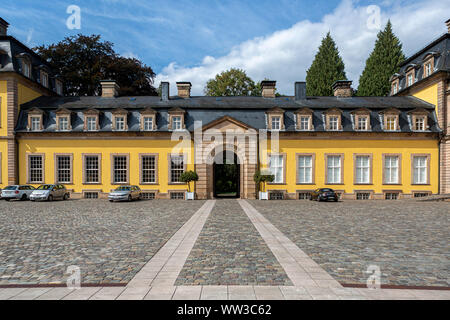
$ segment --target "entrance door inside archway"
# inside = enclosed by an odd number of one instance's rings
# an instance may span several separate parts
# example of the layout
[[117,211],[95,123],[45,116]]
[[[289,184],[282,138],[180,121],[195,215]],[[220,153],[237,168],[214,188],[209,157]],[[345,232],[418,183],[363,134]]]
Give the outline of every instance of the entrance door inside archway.
[[217,198],[240,198],[240,166],[237,155],[233,152],[229,151],[226,151],[219,154],[215,157],[214,168],[213,173],[214,171],[214,196]]

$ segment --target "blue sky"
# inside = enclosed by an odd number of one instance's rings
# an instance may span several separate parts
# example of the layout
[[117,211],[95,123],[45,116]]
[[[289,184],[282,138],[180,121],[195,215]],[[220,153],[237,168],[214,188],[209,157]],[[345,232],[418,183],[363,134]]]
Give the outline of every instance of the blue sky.
[[[312,59],[321,37],[327,30],[331,30],[337,41],[345,60],[351,58],[353,49],[360,53],[359,66],[354,66],[349,62],[349,72],[357,82],[359,76],[357,68],[361,69],[376,35],[375,31],[354,36],[364,38],[364,43],[359,42],[349,49],[348,39],[340,43],[339,29],[358,24],[351,16],[363,16],[367,5],[378,5],[382,13],[382,24],[389,18],[394,19],[394,28],[402,34],[399,25],[403,25],[400,12],[419,12],[428,6],[441,6],[434,14],[423,15],[421,24],[432,23],[434,30],[441,25],[441,32],[435,32],[434,37],[444,32],[444,17],[450,5],[450,0],[433,1],[395,1],[391,0],[373,1],[330,0],[326,1],[280,0],[239,1],[235,0],[148,1],[128,0],[70,1],[2,0],[0,15],[11,24],[9,33],[29,46],[54,43],[65,37],[79,33],[88,34],[101,34],[104,39],[114,42],[116,51],[123,55],[137,57],[159,73],[158,80],[180,81],[180,77],[192,77],[184,80],[198,82],[195,90],[199,93],[206,79],[212,77],[218,68],[243,67],[256,79],[277,76],[281,86],[286,91],[290,91],[288,84],[295,79],[301,80]],[[295,57],[274,61],[257,52],[254,56],[242,53],[250,47],[261,45],[264,39],[271,39],[273,54],[278,56],[291,55],[286,49],[275,47],[280,35],[289,32],[298,33],[299,51]],[[67,17],[66,8],[73,3],[81,8],[81,30],[68,30],[65,24]],[[281,69],[287,63],[293,63],[291,68],[298,71],[284,79],[285,72],[276,73],[276,68]],[[415,42],[423,41],[430,36],[428,30],[423,30],[423,36],[419,35]],[[414,45],[403,39],[406,53],[413,50]],[[267,61],[258,67],[257,60]],[[308,27],[316,32],[307,33]],[[407,27],[405,33],[409,34],[411,29]],[[424,43],[418,43],[415,49]],[[217,64],[211,69],[210,64]],[[395,26],[396,19],[400,22]]]

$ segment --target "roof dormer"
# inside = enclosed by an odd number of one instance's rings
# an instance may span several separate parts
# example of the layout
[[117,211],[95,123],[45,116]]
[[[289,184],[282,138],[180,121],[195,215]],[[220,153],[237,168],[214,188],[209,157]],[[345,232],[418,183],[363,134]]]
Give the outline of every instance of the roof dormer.
[[369,109],[365,108],[361,108],[354,110],[351,114],[353,115],[354,121],[354,129],[357,131],[370,131],[371,129],[371,120],[370,122],[371,116],[370,118],[371,113]]

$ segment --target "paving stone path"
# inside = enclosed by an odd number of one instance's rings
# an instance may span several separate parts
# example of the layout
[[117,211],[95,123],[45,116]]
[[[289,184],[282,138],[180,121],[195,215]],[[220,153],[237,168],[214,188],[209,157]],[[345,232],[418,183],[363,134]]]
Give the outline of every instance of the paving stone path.
[[175,285],[293,285],[281,266],[236,200],[219,200],[216,204],[209,217],[177,280]]
[[342,283],[365,284],[368,276],[365,272],[370,264],[380,266],[382,275],[381,280],[383,284],[405,286],[450,286],[450,222],[449,217],[450,203],[444,202],[396,201],[348,201],[337,203],[321,203],[306,201],[248,201],[286,236],[338,281]]

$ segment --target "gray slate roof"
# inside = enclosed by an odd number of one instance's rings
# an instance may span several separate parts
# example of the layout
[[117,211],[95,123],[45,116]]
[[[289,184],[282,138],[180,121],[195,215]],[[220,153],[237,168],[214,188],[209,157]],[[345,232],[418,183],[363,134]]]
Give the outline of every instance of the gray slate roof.
[[433,53],[435,54],[434,68],[434,73],[441,72],[450,72],[450,33],[448,33],[443,35],[426,46],[407,59],[401,64],[399,73],[400,79],[399,83],[400,87],[399,92],[406,89],[406,70],[409,66],[413,65],[417,65],[416,78],[418,82],[424,79],[424,59],[428,54]]
[[372,132],[382,132],[380,112],[388,108],[396,108],[401,111],[400,118],[401,132],[411,132],[408,112],[418,108],[423,108],[430,111],[429,123],[431,132],[440,132],[433,105],[413,97],[355,97],[347,98],[325,97],[309,97],[305,99],[296,101],[294,97],[281,97],[270,99],[259,97],[192,97],[188,99],[173,97],[167,101],[163,101],[158,97],[123,97],[113,98],[91,97],[47,97],[43,96],[21,106],[21,110],[15,132],[27,132],[27,111],[35,107],[44,111],[44,132],[54,132],[56,127],[56,118],[55,111],[59,108],[66,108],[73,112],[71,121],[73,132],[83,132],[83,111],[89,108],[94,108],[101,111],[100,120],[100,131],[107,132],[112,131],[111,113],[114,109],[121,108],[128,110],[128,131],[140,132],[140,112],[145,108],[150,107],[157,111],[157,120],[158,131],[168,131],[168,111],[173,108],[178,107],[186,111],[185,121],[188,131],[194,131],[194,121],[202,121],[203,126],[227,115],[256,129],[266,129],[266,112],[275,107],[282,108],[285,112],[285,123],[286,131],[295,131],[295,112],[304,106],[313,110],[313,122],[315,131],[324,131],[324,111],[334,107],[341,109],[343,113],[342,121],[343,131],[354,131],[351,111],[361,108],[368,108],[371,112],[371,120]]

